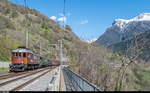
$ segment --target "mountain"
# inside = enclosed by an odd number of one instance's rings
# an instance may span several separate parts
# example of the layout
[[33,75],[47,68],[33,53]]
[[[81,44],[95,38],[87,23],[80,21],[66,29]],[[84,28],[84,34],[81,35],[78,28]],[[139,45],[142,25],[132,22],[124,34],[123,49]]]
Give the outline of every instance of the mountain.
[[145,13],[141,14],[138,16],[132,19],[127,20],[121,19],[116,19],[109,28],[107,28],[106,32],[96,40],[96,44],[97,43],[101,46],[107,47],[108,46],[112,44],[114,44],[120,42],[124,40],[126,40],[133,37],[134,35],[138,35],[146,31],[149,31],[150,29],[150,13]]

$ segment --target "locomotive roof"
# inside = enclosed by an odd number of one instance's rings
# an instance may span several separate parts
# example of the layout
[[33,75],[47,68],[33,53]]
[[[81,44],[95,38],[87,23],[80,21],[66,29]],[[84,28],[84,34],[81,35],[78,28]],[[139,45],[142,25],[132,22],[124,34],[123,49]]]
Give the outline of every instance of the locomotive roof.
[[35,54],[34,51],[24,48],[19,48],[15,50],[12,50],[12,52],[26,52],[30,53]]

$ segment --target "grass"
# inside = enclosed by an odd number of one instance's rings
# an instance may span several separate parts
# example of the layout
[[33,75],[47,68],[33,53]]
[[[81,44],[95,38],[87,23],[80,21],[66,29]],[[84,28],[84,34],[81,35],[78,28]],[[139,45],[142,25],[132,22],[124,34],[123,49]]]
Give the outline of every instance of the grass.
[[8,72],[9,70],[9,68],[0,68],[0,72]]

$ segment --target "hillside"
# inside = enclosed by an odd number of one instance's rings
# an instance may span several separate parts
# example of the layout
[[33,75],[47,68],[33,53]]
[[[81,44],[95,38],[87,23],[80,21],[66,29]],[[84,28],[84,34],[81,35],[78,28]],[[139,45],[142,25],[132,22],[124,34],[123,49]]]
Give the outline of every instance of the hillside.
[[147,62],[150,62],[150,54],[149,56],[150,50],[150,46],[149,48],[150,44],[150,31],[148,31],[143,33],[139,35],[137,35],[137,36],[127,40],[124,40],[124,41],[114,44],[111,45],[107,48],[110,49],[114,52],[117,53],[121,53],[128,56],[133,56],[138,55],[137,58],[140,59],[141,59]]
[[[10,2],[6,2],[5,0],[0,0],[0,42],[1,40],[0,46],[1,50],[0,51],[0,60],[8,60],[10,57],[11,49],[14,49],[18,47],[19,46],[25,46],[25,40],[26,30],[30,31],[29,32],[29,48],[32,49],[39,54],[40,43],[41,41],[42,48],[46,49],[44,50],[42,50],[42,55],[48,57],[54,58],[55,55],[54,55],[56,48],[52,47],[53,46],[48,46],[48,44],[57,44],[59,43],[58,40],[63,39],[64,49],[65,50],[69,50],[70,47],[71,49],[71,45],[81,42],[77,36],[72,32],[70,27],[67,24],[66,29],[65,31],[64,31],[62,26],[50,19],[46,16],[45,15],[40,13],[35,10],[28,8],[27,7],[27,11],[25,11],[25,7],[21,6],[17,6],[14,4]],[[45,51],[45,50],[50,51],[48,50],[53,50],[49,53]],[[68,55],[67,52],[68,51],[65,51],[66,55]]]

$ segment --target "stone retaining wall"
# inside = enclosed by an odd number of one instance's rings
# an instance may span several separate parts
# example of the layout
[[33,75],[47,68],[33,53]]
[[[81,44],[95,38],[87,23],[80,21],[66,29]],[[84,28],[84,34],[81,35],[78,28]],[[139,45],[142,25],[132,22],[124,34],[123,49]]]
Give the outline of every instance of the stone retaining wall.
[[9,62],[0,62],[0,68],[8,68],[9,66]]

